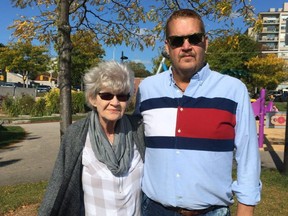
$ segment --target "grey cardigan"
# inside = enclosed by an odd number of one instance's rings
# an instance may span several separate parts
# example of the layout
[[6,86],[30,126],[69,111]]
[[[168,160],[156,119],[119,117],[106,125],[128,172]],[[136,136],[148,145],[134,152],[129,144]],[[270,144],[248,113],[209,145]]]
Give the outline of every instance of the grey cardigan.
[[[85,118],[78,121],[69,126],[62,138],[59,152],[46,192],[38,213],[39,216],[58,216],[63,215],[76,216],[85,215],[84,210],[84,205],[82,183],[82,153],[88,130],[90,114]],[[144,144],[144,131],[142,121],[140,117],[127,115],[132,125],[133,131],[133,137],[143,161],[144,161],[144,153],[145,149]]]

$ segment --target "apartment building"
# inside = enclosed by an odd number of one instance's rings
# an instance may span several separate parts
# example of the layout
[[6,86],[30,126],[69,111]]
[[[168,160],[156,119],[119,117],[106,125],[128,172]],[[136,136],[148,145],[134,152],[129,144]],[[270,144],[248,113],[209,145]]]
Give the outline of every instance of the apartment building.
[[266,12],[260,12],[259,15],[263,22],[263,27],[262,31],[256,37],[257,41],[262,44],[262,53],[274,53],[278,55],[278,57],[282,58],[288,61],[288,2],[283,4],[283,8],[271,8]]

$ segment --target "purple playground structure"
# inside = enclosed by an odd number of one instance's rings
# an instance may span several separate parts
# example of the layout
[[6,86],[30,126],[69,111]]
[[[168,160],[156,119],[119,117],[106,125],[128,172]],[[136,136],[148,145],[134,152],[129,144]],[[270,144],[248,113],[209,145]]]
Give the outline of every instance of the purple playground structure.
[[264,136],[264,125],[265,117],[266,113],[271,112],[276,112],[275,107],[273,101],[269,101],[267,105],[265,104],[266,100],[265,99],[266,91],[265,89],[261,89],[260,93],[260,97],[254,102],[253,101],[252,106],[254,113],[255,117],[259,117],[259,123],[258,140],[259,148],[263,148]]

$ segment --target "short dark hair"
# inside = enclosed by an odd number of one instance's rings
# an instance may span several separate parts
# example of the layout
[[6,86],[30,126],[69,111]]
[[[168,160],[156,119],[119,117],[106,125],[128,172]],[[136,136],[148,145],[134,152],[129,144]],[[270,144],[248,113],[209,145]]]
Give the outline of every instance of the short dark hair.
[[195,11],[190,9],[182,9],[175,11],[171,14],[166,23],[165,28],[165,33],[166,39],[169,35],[169,24],[173,19],[182,18],[192,18],[196,19],[200,21],[201,26],[200,26],[202,34],[203,33],[205,33],[205,28],[204,23],[201,16]]

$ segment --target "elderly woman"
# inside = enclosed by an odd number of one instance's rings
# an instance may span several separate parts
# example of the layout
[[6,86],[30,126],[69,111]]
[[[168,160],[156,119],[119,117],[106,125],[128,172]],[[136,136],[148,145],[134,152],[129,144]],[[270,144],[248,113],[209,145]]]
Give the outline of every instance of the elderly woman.
[[141,197],[141,181],[143,166],[144,151],[143,132],[141,120],[137,117],[124,114],[128,102],[134,91],[133,86],[134,77],[132,72],[125,65],[112,61],[101,63],[87,72],[84,77],[86,102],[93,109],[86,118],[72,124],[67,130],[62,138],[59,154],[42,204],[39,210],[39,215],[66,215],[64,216],[95,215],[103,216],[107,215],[130,216],[140,215]]

